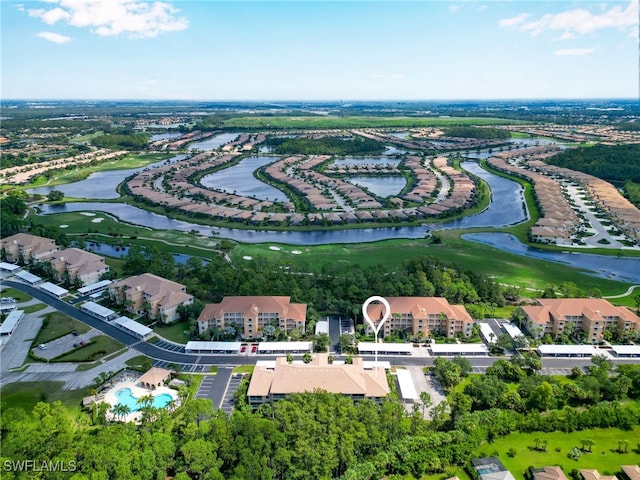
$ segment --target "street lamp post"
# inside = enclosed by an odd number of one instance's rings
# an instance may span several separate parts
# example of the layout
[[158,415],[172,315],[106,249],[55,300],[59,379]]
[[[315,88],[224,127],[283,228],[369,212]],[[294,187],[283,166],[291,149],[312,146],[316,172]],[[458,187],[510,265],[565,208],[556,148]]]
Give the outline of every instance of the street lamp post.
[[[387,300],[380,296],[372,296],[365,301],[362,308],[363,317],[374,332],[375,343],[374,354],[375,374],[376,378],[378,374],[378,332],[389,317],[391,313],[389,304]],[[385,308],[382,319],[377,324],[369,317],[368,310],[369,305],[375,301],[380,302]]]

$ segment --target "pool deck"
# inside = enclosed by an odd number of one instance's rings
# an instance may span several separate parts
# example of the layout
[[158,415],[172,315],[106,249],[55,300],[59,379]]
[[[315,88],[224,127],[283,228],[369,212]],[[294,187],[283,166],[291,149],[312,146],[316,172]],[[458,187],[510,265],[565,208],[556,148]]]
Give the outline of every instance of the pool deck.
[[[165,386],[159,387],[154,390],[151,390],[137,386],[137,379],[134,380],[127,380],[119,382],[104,393],[103,402],[107,403],[113,406],[119,402],[115,392],[125,388],[129,388],[133,397],[140,398],[150,394],[154,396],[154,397],[163,394],[169,394],[173,400],[178,400],[178,396],[176,391]],[[128,414],[124,417],[124,421],[131,422],[140,423],[143,412],[141,411],[136,411]],[[116,420],[115,416],[109,412],[106,417],[111,420]]]

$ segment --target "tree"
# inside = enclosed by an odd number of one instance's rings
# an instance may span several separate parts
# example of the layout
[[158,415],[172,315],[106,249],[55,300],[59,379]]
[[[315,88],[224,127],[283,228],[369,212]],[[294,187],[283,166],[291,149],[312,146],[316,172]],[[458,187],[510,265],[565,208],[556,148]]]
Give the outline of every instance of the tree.
[[425,391],[421,391],[419,397],[420,395],[420,399],[422,406],[423,418],[426,417],[426,410],[428,410],[431,406],[433,402],[432,401],[431,395],[427,392]]
[[63,200],[64,196],[64,192],[57,190],[53,190],[47,194],[47,200],[51,202]]
[[321,333],[314,336],[313,339],[313,352],[326,352],[327,349],[330,343],[330,339],[327,333]]
[[306,352],[303,356],[302,361],[303,359],[303,363],[308,364],[311,362],[312,358],[310,353]]
[[584,439],[580,441],[581,445],[581,449],[590,453],[592,452],[592,448],[595,444],[595,442],[591,439]]

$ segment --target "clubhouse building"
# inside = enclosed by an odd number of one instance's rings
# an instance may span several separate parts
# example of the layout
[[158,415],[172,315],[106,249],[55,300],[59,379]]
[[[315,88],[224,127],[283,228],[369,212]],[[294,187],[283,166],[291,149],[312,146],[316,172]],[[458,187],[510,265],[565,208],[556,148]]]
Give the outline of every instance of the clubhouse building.
[[390,390],[384,370],[365,370],[362,358],[358,357],[353,357],[353,364],[335,364],[329,363],[328,354],[313,354],[310,364],[298,363],[288,363],[285,357],[276,358],[275,368],[255,366],[247,392],[248,402],[252,407],[256,407],[263,403],[271,402],[286,398],[289,394],[308,392],[319,390],[350,396],[354,401],[368,398],[378,402],[389,394]]

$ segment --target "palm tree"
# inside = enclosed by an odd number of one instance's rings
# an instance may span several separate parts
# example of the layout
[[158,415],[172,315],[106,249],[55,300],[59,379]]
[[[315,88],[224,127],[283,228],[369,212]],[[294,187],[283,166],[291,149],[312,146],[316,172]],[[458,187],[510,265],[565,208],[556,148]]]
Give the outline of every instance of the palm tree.
[[143,408],[145,407],[149,407],[153,404],[154,400],[154,396],[152,394],[148,394],[146,395],[141,397],[137,399],[137,404],[142,406]]
[[177,408],[178,404],[177,399],[173,398],[168,402],[167,401],[166,407],[168,411],[172,412]]
[[118,403],[111,408],[111,411],[114,416],[119,419],[122,420],[130,413],[131,413],[131,408],[127,405]]
[[431,406],[433,402],[429,393],[425,391],[421,391],[423,392],[420,392],[420,398],[422,405],[423,414],[423,418],[424,418],[426,414],[426,410]]

